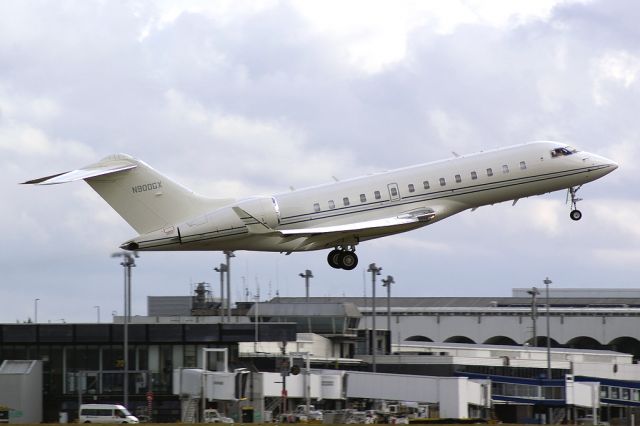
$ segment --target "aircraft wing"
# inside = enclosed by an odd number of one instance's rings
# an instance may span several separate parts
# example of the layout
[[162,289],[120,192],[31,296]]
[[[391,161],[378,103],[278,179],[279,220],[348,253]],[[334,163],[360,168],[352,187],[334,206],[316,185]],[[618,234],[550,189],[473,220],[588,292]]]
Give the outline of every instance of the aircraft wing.
[[330,226],[295,229],[284,229],[278,230],[283,236],[304,235],[313,235],[346,232],[359,231],[378,228],[384,228],[404,225],[415,224],[421,222],[425,223],[431,220],[435,216],[435,212],[431,209],[422,209],[420,210],[403,214],[398,216],[373,220]]
[[285,236],[311,236],[325,234],[341,233],[368,230],[379,228],[384,228],[421,223],[422,222],[426,224],[435,217],[435,210],[428,208],[423,208],[392,217],[338,225],[292,229],[273,229],[264,224],[244,210],[238,207],[233,207],[234,211],[247,227],[250,233],[275,233]]
[[113,161],[107,164],[98,163],[79,169],[71,171],[35,179],[24,182],[22,184],[31,184],[48,185],[65,183],[114,173],[135,168],[137,165],[130,161],[124,159],[121,161]]

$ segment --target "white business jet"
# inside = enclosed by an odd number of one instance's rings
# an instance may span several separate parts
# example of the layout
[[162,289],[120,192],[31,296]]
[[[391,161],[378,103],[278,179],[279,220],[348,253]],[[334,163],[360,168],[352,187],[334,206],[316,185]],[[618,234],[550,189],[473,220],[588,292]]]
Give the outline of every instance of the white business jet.
[[566,189],[571,208],[570,218],[577,221],[583,216],[577,208],[576,192],[584,184],[604,176],[619,167],[614,161],[555,142],[532,142],[448,159],[288,192],[240,199],[216,199],[198,195],[162,175],[143,162],[123,154],[116,154],[81,169],[28,181],[23,183],[44,185],[64,183],[83,179],[140,234],[121,245],[122,249],[139,251],[206,250],[247,250],[285,252],[332,249],[327,256],[330,267],[353,270],[359,262],[354,249],[360,242],[419,228],[468,209],[474,210],[481,206],[512,200],[514,205],[521,198]]

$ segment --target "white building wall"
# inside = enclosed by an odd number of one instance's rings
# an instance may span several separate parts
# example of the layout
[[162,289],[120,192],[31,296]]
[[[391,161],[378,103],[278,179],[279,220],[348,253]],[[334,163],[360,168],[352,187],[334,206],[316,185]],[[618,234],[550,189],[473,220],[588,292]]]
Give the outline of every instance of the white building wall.
[[[465,336],[477,343],[484,343],[492,337],[505,336],[513,340],[519,345],[532,338],[532,322],[527,312],[516,315],[492,315],[492,308],[486,307],[487,315],[458,313],[451,315],[443,313],[438,315],[394,315],[391,322],[392,342],[399,343],[412,336],[423,336],[431,339],[435,342],[442,342],[454,336]],[[590,337],[602,344],[608,344],[613,340],[620,337],[632,337],[640,340],[640,330],[637,326],[638,316],[613,316],[607,312],[597,316],[589,315],[570,315],[556,316],[553,312],[550,321],[551,337],[561,344],[565,344],[571,339],[582,336]],[[546,336],[546,317],[541,309],[537,322],[537,336]],[[365,316],[361,322],[360,328],[371,327],[371,317]],[[379,320],[376,325],[380,328],[386,327],[386,321]]]
[[4,374],[0,374],[0,406],[4,406],[10,408],[9,423],[20,424],[36,424],[42,422],[43,371],[42,361],[24,361],[33,363],[28,373]]
[[441,377],[437,378],[438,392],[438,399],[441,418],[468,418],[468,395],[469,395],[467,387],[469,383],[468,379],[464,377]]

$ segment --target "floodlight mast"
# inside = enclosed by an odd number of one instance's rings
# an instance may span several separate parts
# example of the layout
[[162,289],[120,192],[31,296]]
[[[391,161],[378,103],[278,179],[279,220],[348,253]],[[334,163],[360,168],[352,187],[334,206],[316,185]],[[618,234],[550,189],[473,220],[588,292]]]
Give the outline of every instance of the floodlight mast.
[[[389,336],[389,340],[391,340],[391,303],[390,299],[391,295],[391,285],[395,283],[393,276],[388,275],[386,279],[382,279],[382,286],[387,288],[387,328]],[[390,341],[389,345],[392,343]]]
[[138,252],[133,252],[121,252],[113,253],[110,257],[120,257],[124,258],[120,264],[124,269],[124,312],[123,335],[123,366],[124,372],[123,388],[124,392],[123,399],[123,405],[128,409],[129,391],[129,385],[128,340],[128,326],[130,321],[131,311],[131,268],[136,266],[134,258],[139,258]]
[[226,259],[226,263],[227,285],[227,322],[231,323],[231,292],[230,261],[231,258],[235,257],[234,251],[226,250],[224,252]]
[[34,301],[34,323],[37,324],[38,322],[38,303],[40,299],[39,298],[35,298]]
[[[549,382],[552,378],[551,376],[552,372],[551,368],[550,333],[550,307],[549,290],[549,286],[552,282],[547,276],[543,281],[546,287],[546,318],[547,350],[547,379]],[[551,424],[552,421],[551,416],[552,410],[550,405],[547,410],[547,424]]]
[[220,305],[218,311],[220,317],[220,321],[224,323],[224,275],[227,270],[227,264],[221,263],[219,267],[214,267],[214,270],[220,274]]
[[536,302],[537,297],[540,293],[538,289],[535,286],[526,292],[532,297],[531,308],[532,330],[532,341],[531,346],[537,346],[537,319],[538,315],[537,310],[537,300]]
[[310,333],[312,332],[311,325],[311,321],[309,305],[310,300],[309,289],[309,281],[313,276],[312,271],[307,269],[304,273],[299,273],[299,276],[305,279],[305,298],[307,310],[307,332]]
[[372,278],[372,336],[371,340],[372,344],[372,371],[376,373],[376,355],[377,343],[376,320],[376,307],[375,292],[376,276],[381,274],[382,267],[377,267],[375,263],[372,263],[367,270],[367,272],[371,272]]

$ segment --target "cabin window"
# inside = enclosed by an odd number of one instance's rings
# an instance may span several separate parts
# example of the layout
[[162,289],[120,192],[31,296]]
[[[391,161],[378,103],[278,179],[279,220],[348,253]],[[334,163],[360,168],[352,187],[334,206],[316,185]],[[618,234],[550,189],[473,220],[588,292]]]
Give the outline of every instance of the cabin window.
[[366,202],[366,195],[364,194],[360,194],[360,201],[362,202]]
[[425,180],[423,183],[424,189],[429,189],[430,187],[430,185],[428,180]]
[[414,184],[409,184],[408,186],[408,190],[410,193],[415,192],[415,189]]
[[455,178],[456,183],[461,183],[461,177],[458,173],[457,175],[456,173]]
[[320,206],[320,204],[318,203],[314,203],[313,207],[315,212],[319,212],[321,211]]
[[345,207],[350,205],[350,202],[348,197],[344,197],[343,200],[343,204]]
[[398,192],[396,187],[391,187],[390,190],[392,196],[394,197],[398,196]]
[[330,200],[328,201],[329,209],[335,209],[335,204],[333,200]]
[[380,191],[374,191],[374,198],[377,200],[381,199],[381,195]]
[[446,185],[446,181],[445,178],[439,178],[439,180],[440,186],[444,186]]
[[527,168],[526,163],[525,161],[521,161],[520,164],[520,169],[522,170],[526,170]]
[[470,175],[471,175],[472,180],[476,180],[478,176],[477,175],[476,171],[471,171]]
[[505,174],[509,173],[509,170],[508,165],[502,165],[502,173]]
[[487,176],[491,177],[492,175],[493,177],[493,173],[492,168],[487,168],[486,170]]

